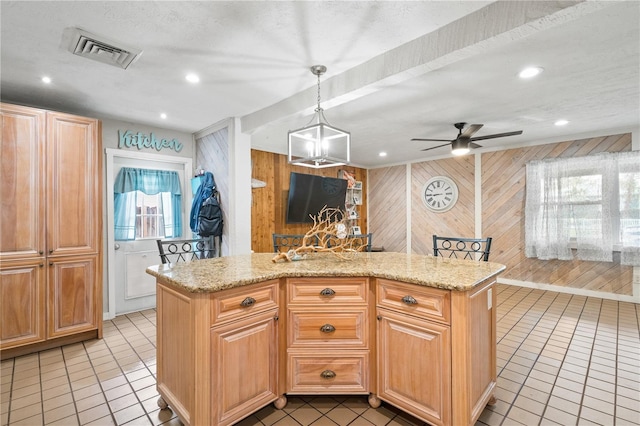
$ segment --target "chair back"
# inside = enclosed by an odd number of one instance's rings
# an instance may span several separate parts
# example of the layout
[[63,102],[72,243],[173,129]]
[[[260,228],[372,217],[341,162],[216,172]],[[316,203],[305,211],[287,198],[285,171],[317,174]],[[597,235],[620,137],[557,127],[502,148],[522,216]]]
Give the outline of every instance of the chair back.
[[[274,253],[285,252],[292,249],[302,246],[305,234],[276,234],[272,234],[273,241],[273,245]],[[313,236],[314,240],[314,244],[317,244],[317,238]]]
[[[352,247],[362,247],[361,251],[371,252],[372,248],[372,233],[365,234],[347,235],[344,239],[348,240],[349,245]],[[338,237],[334,235],[329,237],[328,242],[328,247],[340,245],[342,239],[338,238]]]
[[489,257],[492,238],[490,237],[482,239],[451,237],[439,237],[433,234],[433,252],[434,256],[464,259],[488,261]]
[[158,238],[157,243],[160,257],[163,264],[184,262],[214,257],[214,249],[209,246],[209,239],[159,240]]

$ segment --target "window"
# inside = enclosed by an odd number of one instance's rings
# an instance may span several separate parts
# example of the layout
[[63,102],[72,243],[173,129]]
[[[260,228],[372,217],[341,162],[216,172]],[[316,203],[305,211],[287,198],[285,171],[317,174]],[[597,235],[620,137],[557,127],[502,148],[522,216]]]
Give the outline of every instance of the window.
[[124,167],[120,171],[114,184],[114,223],[116,240],[130,240],[146,238],[175,238],[182,236],[182,225],[181,212],[182,208],[180,184],[177,172],[173,171],[138,169]]
[[606,153],[585,157],[534,161],[527,164],[527,180],[525,218],[525,253],[527,257],[569,260],[574,258],[574,252],[579,259],[597,261],[612,261],[614,249],[621,252],[621,264],[640,265],[640,152],[621,153]]
[[136,208],[135,239],[153,238],[155,239],[159,238],[172,237],[172,235],[166,235],[165,228],[165,221],[169,223],[173,223],[173,210],[168,208],[166,213],[162,205],[170,205],[171,201],[171,193],[167,192],[162,192],[155,195],[148,195],[140,191],[136,191]]

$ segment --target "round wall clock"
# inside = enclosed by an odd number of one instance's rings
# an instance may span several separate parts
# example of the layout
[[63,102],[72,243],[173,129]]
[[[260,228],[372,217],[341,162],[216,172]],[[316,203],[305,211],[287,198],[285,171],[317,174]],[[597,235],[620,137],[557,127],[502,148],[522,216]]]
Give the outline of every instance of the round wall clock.
[[447,211],[453,207],[457,201],[458,197],[458,188],[454,181],[447,177],[443,176],[435,176],[427,181],[423,187],[422,194],[422,198],[425,205],[429,210],[440,213]]

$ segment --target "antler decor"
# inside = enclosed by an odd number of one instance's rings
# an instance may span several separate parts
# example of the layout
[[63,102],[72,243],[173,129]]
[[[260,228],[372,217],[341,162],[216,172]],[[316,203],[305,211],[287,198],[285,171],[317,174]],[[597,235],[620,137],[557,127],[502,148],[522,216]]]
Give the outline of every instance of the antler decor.
[[280,253],[273,257],[272,262],[276,263],[281,260],[288,261],[292,261],[295,257],[312,252],[329,252],[334,254],[341,259],[350,260],[353,258],[353,254],[364,249],[368,244],[360,238],[352,238],[347,235],[348,228],[346,219],[340,209],[336,208],[328,208],[325,206],[316,216],[312,216],[313,222],[313,226],[305,235],[302,240],[302,246]]

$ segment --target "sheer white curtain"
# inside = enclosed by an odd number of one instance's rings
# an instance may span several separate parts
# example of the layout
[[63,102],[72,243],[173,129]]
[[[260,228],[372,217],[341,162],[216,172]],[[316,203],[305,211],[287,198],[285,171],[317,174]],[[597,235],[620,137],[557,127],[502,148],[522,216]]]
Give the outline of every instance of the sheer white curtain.
[[[625,234],[625,229],[633,229],[633,224],[639,220],[640,208],[640,152],[623,153],[605,153],[579,158],[563,158],[529,162],[526,166],[525,255],[545,260],[550,259],[570,260],[575,257],[571,248],[575,247],[575,255],[578,259],[593,261],[613,261],[614,243],[618,247],[622,242],[622,264],[640,265],[640,241],[634,240],[632,231]],[[630,244],[625,246],[625,236],[630,235],[626,240]]]

